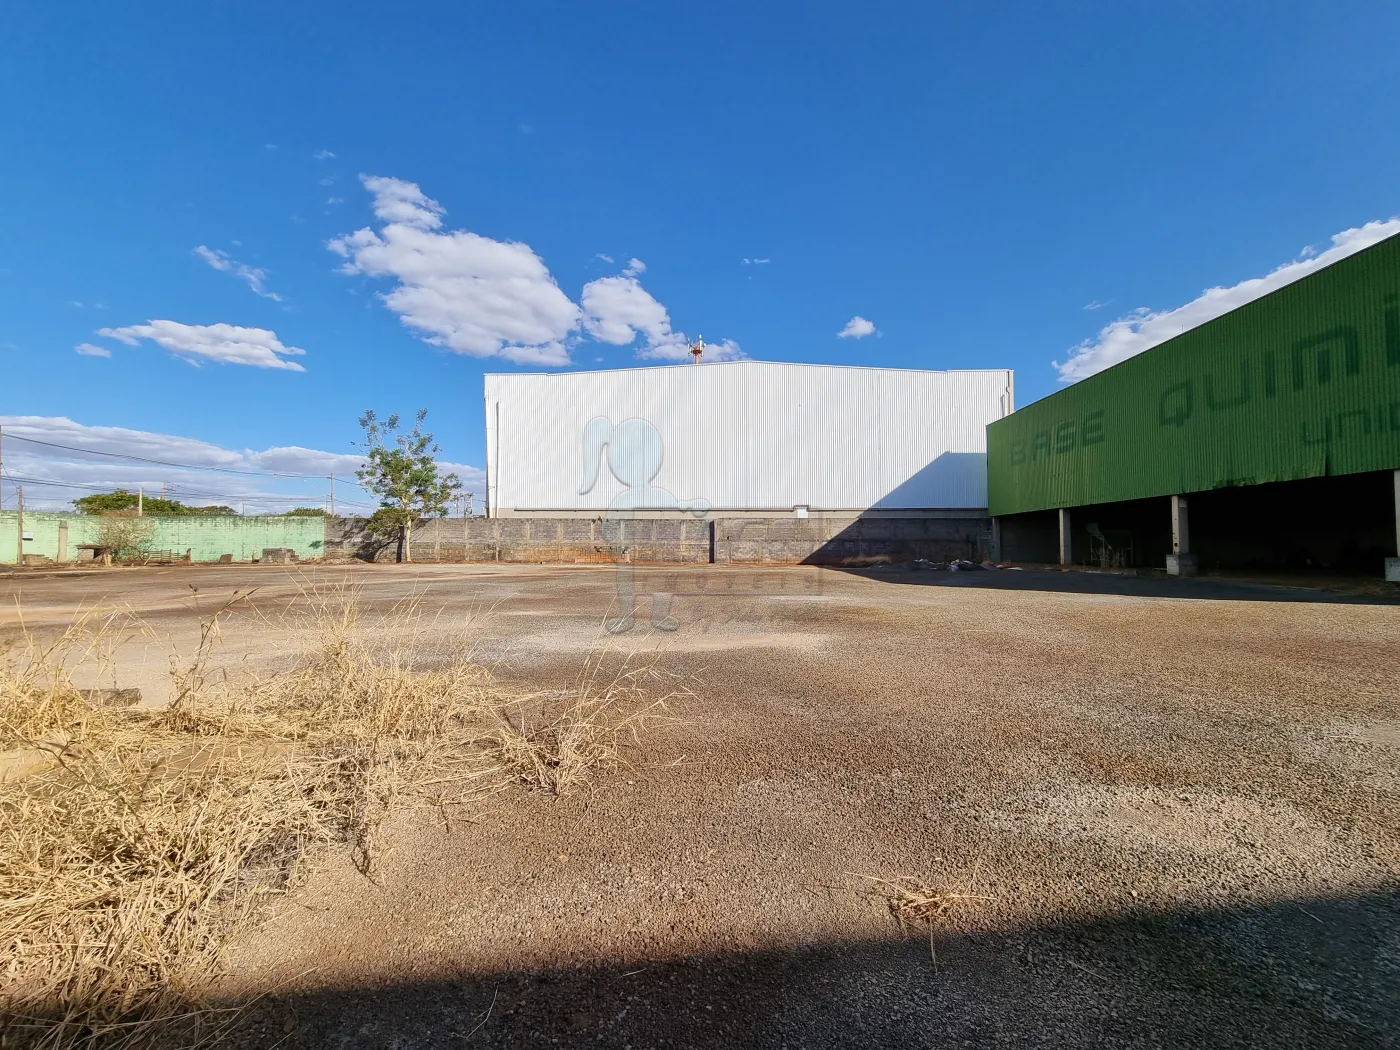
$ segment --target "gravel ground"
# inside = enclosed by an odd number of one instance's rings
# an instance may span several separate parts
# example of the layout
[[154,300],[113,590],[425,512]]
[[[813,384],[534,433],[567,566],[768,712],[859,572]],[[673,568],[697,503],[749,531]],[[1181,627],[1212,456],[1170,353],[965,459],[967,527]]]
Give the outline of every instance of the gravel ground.
[[[352,578],[374,606],[417,592],[444,633],[469,626],[501,678],[537,688],[568,684],[600,644],[637,652],[685,678],[691,690],[627,757],[629,766],[569,798],[510,792],[473,811],[404,810],[386,828],[387,852],[377,884],[334,856],[234,949],[219,994],[232,1004],[257,996],[233,1042],[246,1047],[493,1047],[1400,1046],[1400,606],[1382,599],[1204,580],[1166,581],[1072,573],[855,573],[810,569],[688,568],[654,577],[674,592],[679,631],[599,632],[615,584],[609,569],[469,566],[387,567],[293,571],[234,567],[0,579],[41,629],[85,602],[120,599],[148,618],[159,636],[189,634],[191,585],[208,601],[253,584],[264,612],[296,601],[307,580]],[[899,929],[872,879],[909,876],[959,897],[929,934]],[[242,612],[230,619],[225,660],[276,655],[279,637],[266,621]],[[136,647],[118,667],[155,695],[161,686],[153,649]]]

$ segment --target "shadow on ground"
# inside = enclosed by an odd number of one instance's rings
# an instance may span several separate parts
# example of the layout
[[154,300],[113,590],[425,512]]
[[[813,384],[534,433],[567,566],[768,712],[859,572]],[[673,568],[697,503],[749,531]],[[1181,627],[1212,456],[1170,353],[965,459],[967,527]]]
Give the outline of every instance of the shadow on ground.
[[1149,911],[1074,924],[1039,926],[977,936],[950,932],[936,938],[937,968],[923,936],[811,945],[778,951],[737,951],[666,963],[629,961],[544,972],[471,973],[377,986],[273,993],[248,1005],[220,1046],[310,1048],[335,1047],[393,1048],[516,1047],[930,1048],[956,1046],[1393,1048],[1400,1044],[1400,889],[1387,887],[1369,892],[1240,908]]
[[[867,578],[895,584],[1088,594],[1120,595],[1129,597],[1380,605],[1400,605],[1400,587],[1395,594],[1363,592],[1371,585],[1359,583],[1356,591],[1207,577],[1186,578],[1072,570],[1004,569],[961,571],[916,571],[904,565],[885,568],[831,568]],[[1394,584],[1376,584],[1375,588],[1394,588]]]

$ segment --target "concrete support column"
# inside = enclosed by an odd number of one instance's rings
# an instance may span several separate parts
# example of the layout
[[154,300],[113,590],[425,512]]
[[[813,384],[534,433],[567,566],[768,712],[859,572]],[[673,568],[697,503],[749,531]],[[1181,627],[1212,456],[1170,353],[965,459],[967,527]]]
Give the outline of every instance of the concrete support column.
[[68,523],[66,520],[59,522],[58,531],[56,561],[60,564],[66,563],[68,559],[69,527]]
[[1003,560],[1002,545],[1002,530],[1000,517],[991,517],[991,548],[989,556],[992,561],[997,562]]
[[1194,576],[1196,572],[1196,558],[1190,551],[1188,506],[1185,496],[1173,495],[1171,499],[1172,553],[1168,556],[1166,569],[1169,575],[1182,576]]
[[1171,498],[1171,513],[1173,548],[1173,554],[1190,554],[1188,505],[1185,497],[1174,494]]
[[[1393,476],[1396,543],[1397,555],[1400,555],[1400,469],[1396,469]],[[1392,582],[1400,583],[1400,556],[1393,558],[1387,558],[1385,564],[1385,580]]]
[[1072,533],[1071,512],[1069,508],[1060,508],[1057,512],[1059,532],[1059,563],[1063,566],[1072,565]]

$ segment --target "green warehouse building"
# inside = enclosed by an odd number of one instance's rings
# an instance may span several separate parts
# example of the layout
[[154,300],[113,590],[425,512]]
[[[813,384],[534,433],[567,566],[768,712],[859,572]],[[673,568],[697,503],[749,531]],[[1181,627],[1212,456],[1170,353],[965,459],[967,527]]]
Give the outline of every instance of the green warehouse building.
[[1400,241],[1389,238],[988,425],[988,497],[998,555],[1007,560],[1155,567],[1185,576],[1204,569],[1314,569],[1375,574],[1400,579]]

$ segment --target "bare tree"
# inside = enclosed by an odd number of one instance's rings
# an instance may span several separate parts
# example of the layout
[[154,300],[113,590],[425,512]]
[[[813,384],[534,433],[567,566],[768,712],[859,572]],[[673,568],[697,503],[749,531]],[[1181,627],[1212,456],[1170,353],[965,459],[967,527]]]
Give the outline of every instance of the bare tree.
[[140,516],[131,511],[109,511],[101,516],[98,532],[98,541],[111,558],[118,560],[144,557],[151,546],[157,527],[157,522],[152,518]]

